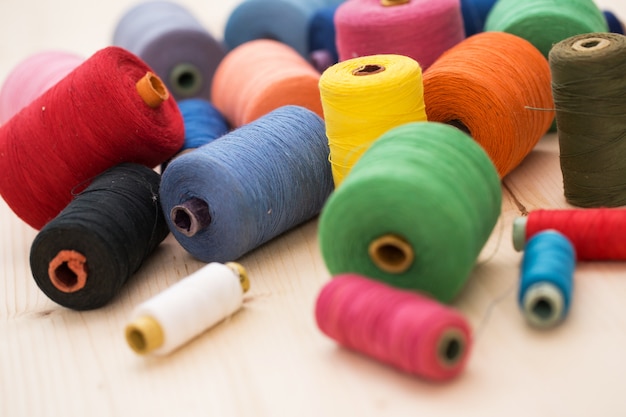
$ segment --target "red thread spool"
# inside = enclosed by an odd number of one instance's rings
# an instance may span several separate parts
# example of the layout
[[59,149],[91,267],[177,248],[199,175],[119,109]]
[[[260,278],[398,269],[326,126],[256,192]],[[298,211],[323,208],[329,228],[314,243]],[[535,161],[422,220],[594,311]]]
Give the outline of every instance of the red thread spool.
[[626,209],[597,208],[599,209],[592,209],[537,210],[530,212],[528,216],[516,219],[513,230],[514,248],[519,251],[524,249],[525,242],[541,231],[552,229],[559,231],[570,240],[576,251],[577,259],[581,261],[590,260],[626,260],[626,240],[624,236],[626,229]]
[[338,275],[324,287],[318,297],[315,311],[318,327],[328,336],[347,348],[358,351],[412,374],[435,381],[444,381],[456,377],[465,367],[471,345],[471,330],[465,319],[456,311],[418,293],[400,290],[377,281],[353,274]]
[[124,162],[132,162],[154,167],[169,159],[181,148],[184,142],[184,129],[182,117],[175,102],[163,84],[143,61],[126,50],[116,47],[109,47],[99,51],[22,110],[0,128],[0,194],[16,214],[35,229],[40,229],[66,207],[73,195],[88,185],[89,180],[115,165]]

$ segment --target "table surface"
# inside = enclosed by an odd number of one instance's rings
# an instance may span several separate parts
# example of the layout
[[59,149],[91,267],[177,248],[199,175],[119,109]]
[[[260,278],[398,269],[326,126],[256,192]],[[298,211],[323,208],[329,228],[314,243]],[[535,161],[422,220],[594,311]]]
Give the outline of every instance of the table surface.
[[[511,227],[513,218],[538,208],[565,208],[556,135],[546,135],[524,162],[502,181],[503,199],[501,216],[465,288],[454,304],[473,325],[476,339],[466,371],[458,378],[446,384],[432,384],[341,348],[317,329],[312,311],[319,290],[330,278],[318,249],[316,219],[273,240],[239,260],[248,270],[253,284],[245,299],[244,309],[173,354],[163,358],[139,357],[126,346],[122,332],[133,307],[201,267],[170,235],[110,305],[94,311],[78,312],[60,307],[46,297],[34,283],[28,261],[30,246],[37,232],[15,216],[3,201],[0,206],[0,416],[168,415],[261,416],[406,416],[506,416],[626,416],[626,398],[623,386],[626,362],[622,357],[626,343],[626,266],[622,263],[580,262],[576,268],[573,307],[566,322],[551,331],[537,331],[526,325],[515,302],[521,256],[511,245]],[[0,11],[0,81],[16,64],[34,52],[58,48],[86,56],[110,44],[114,28],[121,15],[136,2],[129,0],[86,1],[72,0],[42,1],[2,0]],[[181,1],[220,39],[227,18],[237,0],[208,1]],[[597,0],[597,4],[626,18],[626,0]]]

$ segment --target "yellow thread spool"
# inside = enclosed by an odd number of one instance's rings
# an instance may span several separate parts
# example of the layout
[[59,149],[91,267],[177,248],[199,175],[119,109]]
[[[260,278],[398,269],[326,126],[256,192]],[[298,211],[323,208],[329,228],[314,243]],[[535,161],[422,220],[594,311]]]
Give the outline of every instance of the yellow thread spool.
[[409,57],[398,55],[382,54],[356,58],[339,63],[329,68],[322,74],[319,84],[330,151],[330,159],[335,186],[340,184],[360,157],[378,137],[390,129],[405,123],[427,120],[423,95],[422,71],[418,63]]

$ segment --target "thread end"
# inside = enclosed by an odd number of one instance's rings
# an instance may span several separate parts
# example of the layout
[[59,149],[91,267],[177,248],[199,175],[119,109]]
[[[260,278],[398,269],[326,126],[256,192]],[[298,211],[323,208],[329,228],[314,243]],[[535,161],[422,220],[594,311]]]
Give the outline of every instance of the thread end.
[[229,262],[224,265],[229,267],[239,278],[243,293],[246,293],[250,288],[250,283],[249,276],[246,269],[241,264],[234,262]]
[[153,318],[149,316],[142,316],[137,319],[128,325],[125,330],[126,341],[133,351],[139,354],[144,355],[149,353],[157,349],[163,345],[164,341],[163,331],[159,323]]
[[519,252],[524,250],[526,242],[526,228],[528,217],[517,217],[513,223],[513,227],[512,236],[514,249]]
[[48,268],[48,275],[50,280],[54,287],[63,292],[68,293],[72,293],[80,290],[86,285],[88,276],[87,259],[83,254],[73,250],[60,250],[57,254],[50,262]]
[[545,282],[540,282],[529,287],[523,297],[522,306],[524,316],[529,324],[538,328],[547,328],[552,327],[562,320],[564,313],[564,298],[562,292],[552,284]]
[[152,108],[156,108],[169,98],[169,92],[160,78],[155,74],[151,72],[147,72],[136,84],[137,91],[145,103]]
[[368,249],[368,253],[370,258],[378,268],[386,272],[396,274],[402,273],[410,268],[414,260],[414,254],[413,249],[409,243],[402,237],[391,234],[380,236],[371,242]]
[[440,336],[437,346],[437,357],[439,361],[444,367],[449,368],[456,366],[462,359],[465,355],[465,352],[468,344],[465,335],[457,329],[448,329]]

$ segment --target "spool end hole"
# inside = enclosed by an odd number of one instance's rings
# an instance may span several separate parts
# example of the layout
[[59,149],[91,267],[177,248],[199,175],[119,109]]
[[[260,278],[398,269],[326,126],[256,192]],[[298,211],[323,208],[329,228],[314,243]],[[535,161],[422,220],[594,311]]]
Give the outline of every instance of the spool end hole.
[[134,328],[130,328],[127,334],[127,338],[128,342],[132,349],[139,353],[145,352],[147,348],[147,343],[144,334],[139,330]]
[[181,89],[188,89],[192,88],[195,84],[196,83],[196,79],[195,74],[190,71],[185,71],[179,75],[177,79],[177,83]]
[[211,222],[211,218],[208,203],[203,200],[194,197],[172,208],[170,214],[170,218],[176,229],[183,234],[189,237],[193,236],[201,230],[207,227]]
[[464,356],[466,343],[466,339],[463,333],[459,329],[453,328],[446,331],[439,340],[437,352],[440,363],[447,367],[452,367],[458,364]]
[[54,271],[56,278],[60,284],[67,288],[71,288],[75,286],[78,282],[78,278],[77,274],[72,271],[69,266],[67,262],[62,262]]
[[391,235],[384,235],[372,241],[369,246],[368,251],[369,256],[376,266],[385,272],[394,273],[402,273],[409,269],[413,262],[414,258],[413,248],[406,240],[399,236],[390,234]]
[[371,75],[385,71],[385,67],[380,65],[374,64],[369,64],[361,66],[353,71],[352,74],[356,76],[362,76]]
[[469,128],[460,120],[456,119],[457,120],[452,120],[445,123],[456,128],[471,136],[471,132]]
[[546,321],[551,319],[554,313],[554,311],[551,301],[545,298],[539,297],[533,304],[531,309],[533,314],[537,317],[543,321]]

